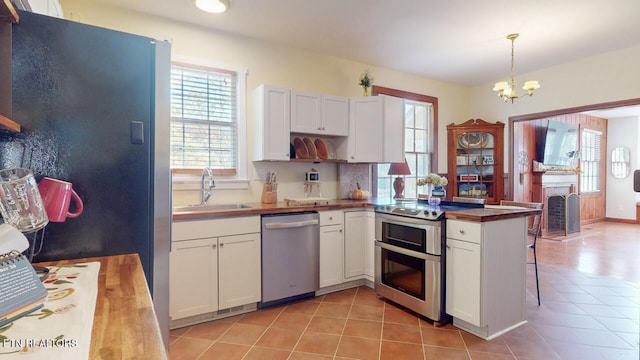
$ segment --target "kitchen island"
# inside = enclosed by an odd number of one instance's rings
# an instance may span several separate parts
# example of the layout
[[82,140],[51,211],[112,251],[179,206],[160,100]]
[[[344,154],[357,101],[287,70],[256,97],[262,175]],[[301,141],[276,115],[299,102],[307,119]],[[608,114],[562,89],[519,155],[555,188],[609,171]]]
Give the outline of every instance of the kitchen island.
[[93,262],[100,262],[100,268],[98,276],[98,292],[91,336],[90,359],[167,359],[167,354],[162,341],[158,324],[140,260],[137,254],[122,255],[55,261],[38,263],[39,266],[54,266]]

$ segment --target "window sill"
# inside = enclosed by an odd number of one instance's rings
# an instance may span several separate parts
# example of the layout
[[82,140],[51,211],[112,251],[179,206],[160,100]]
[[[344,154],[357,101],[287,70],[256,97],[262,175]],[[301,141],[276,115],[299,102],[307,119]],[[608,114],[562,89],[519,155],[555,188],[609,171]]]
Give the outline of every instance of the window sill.
[[[172,190],[176,191],[187,190],[201,190],[201,176],[177,175],[172,176]],[[231,179],[215,178],[216,190],[244,190],[249,189],[249,179]]]

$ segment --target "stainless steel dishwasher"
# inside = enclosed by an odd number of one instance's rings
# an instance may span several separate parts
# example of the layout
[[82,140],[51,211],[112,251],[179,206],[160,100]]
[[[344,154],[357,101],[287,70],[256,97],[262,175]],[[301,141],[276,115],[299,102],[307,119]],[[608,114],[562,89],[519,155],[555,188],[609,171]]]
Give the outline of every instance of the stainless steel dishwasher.
[[262,300],[261,307],[278,304],[305,297],[314,296],[319,287],[319,216],[317,212],[296,213],[268,215],[262,215]]

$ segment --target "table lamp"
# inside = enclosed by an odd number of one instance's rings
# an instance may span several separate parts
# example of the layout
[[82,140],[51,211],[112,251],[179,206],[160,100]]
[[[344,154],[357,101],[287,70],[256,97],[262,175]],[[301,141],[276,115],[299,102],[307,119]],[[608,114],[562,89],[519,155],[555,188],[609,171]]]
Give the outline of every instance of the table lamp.
[[[411,175],[411,172],[406,160],[402,163],[392,163],[389,168],[388,175]],[[394,199],[400,199],[405,198],[403,194],[405,186],[404,181],[404,177],[398,176],[393,183],[393,187],[395,192]]]

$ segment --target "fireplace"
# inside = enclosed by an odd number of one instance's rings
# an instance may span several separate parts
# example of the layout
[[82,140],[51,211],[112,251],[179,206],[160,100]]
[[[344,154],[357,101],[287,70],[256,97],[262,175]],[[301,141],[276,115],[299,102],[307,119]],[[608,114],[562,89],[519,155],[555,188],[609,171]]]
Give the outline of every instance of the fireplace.
[[547,233],[558,233],[565,236],[580,231],[580,198],[575,192],[567,195],[560,195],[550,196],[547,200]]
[[566,235],[580,231],[580,199],[577,193],[577,185],[578,175],[573,172],[558,172],[548,171],[546,172],[534,172],[533,177],[532,200],[535,202],[540,202],[544,204],[541,228],[541,235]]

